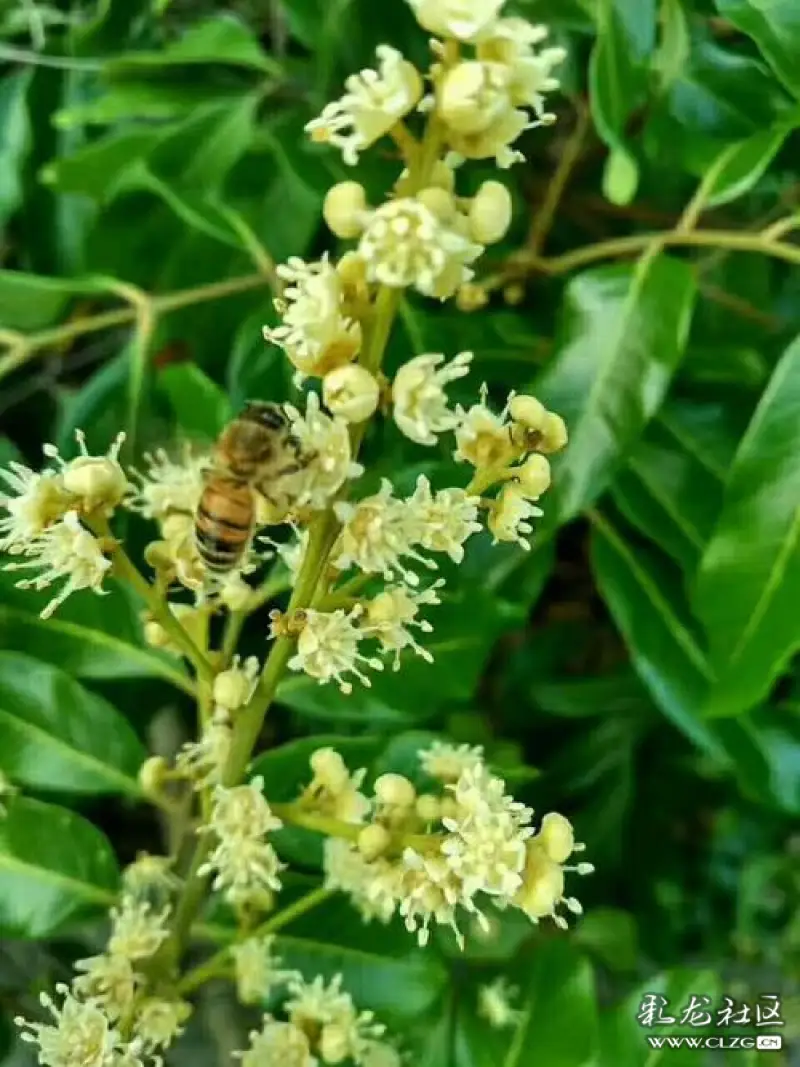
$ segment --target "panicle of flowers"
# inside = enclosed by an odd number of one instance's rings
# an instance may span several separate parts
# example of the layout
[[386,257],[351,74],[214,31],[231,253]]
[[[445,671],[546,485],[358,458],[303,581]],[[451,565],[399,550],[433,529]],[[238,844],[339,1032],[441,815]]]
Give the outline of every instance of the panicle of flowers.
[[201,832],[213,834],[216,844],[199,870],[201,874],[213,875],[213,888],[222,892],[225,899],[235,908],[247,911],[267,911],[273,906],[274,896],[281,888],[280,873],[283,867],[267,835],[283,824],[272,812],[263,794],[263,779],[255,778],[250,784],[231,787],[216,786],[213,793],[212,808],[208,824],[201,828]]
[[459,943],[464,945],[458,917],[464,912],[488,930],[487,907],[518,908],[535,922],[548,915],[559,925],[566,925],[561,906],[576,914],[581,910],[576,898],[564,896],[565,872],[591,873],[591,864],[566,865],[569,857],[584,847],[576,843],[569,820],[554,812],[543,816],[538,833],[533,826],[533,811],[506,793],[504,781],[489,770],[479,749],[437,742],[419,754],[422,770],[441,783],[441,792],[418,794],[412,783],[401,775],[385,774],[375,782],[370,814],[355,840],[328,841],[325,850],[325,885],[345,892],[366,921],[377,918],[383,922],[398,913],[423,946],[433,924],[451,927]]

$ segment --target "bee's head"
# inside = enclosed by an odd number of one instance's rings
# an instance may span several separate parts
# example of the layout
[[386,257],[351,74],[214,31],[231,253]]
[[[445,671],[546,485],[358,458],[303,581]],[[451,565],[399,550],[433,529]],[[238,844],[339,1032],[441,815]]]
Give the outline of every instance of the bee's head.
[[283,408],[277,403],[255,400],[247,402],[240,418],[247,421],[253,422],[269,430],[279,430],[284,428],[288,421]]

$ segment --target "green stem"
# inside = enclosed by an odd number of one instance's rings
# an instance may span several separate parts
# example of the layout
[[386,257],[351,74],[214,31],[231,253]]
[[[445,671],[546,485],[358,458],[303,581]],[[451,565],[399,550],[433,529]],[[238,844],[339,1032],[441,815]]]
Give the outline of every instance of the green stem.
[[120,544],[114,549],[114,572],[118,577],[127,582],[144,601],[153,616],[193,666],[199,678],[206,683],[213,682],[215,672],[212,666],[183,627],[170,610],[167,604],[133,564]]
[[[263,937],[282,929],[297,918],[319,906],[333,895],[333,891],[324,887],[317,887],[260,925],[248,934],[248,939]],[[183,996],[195,990],[207,981],[216,977],[227,962],[234,945],[226,945],[203,963],[188,972],[178,985],[178,993]]]

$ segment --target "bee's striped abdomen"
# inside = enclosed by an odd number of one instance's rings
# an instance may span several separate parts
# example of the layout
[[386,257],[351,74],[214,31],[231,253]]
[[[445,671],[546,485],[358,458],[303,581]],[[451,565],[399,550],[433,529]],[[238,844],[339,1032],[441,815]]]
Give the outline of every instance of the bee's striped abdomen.
[[195,536],[199,554],[206,565],[211,571],[224,572],[234,569],[246,551],[252,534],[254,519],[254,503],[251,489],[247,484],[227,478],[216,477],[209,480],[200,499],[195,519]]

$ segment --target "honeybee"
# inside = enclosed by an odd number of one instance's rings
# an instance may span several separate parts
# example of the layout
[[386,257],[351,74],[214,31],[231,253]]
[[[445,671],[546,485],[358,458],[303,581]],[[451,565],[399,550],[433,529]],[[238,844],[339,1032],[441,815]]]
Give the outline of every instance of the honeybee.
[[252,401],[247,403],[241,414],[224,428],[216,442],[212,465],[207,474],[195,517],[195,539],[200,557],[211,572],[222,574],[234,569],[246,553],[254,531],[257,505],[256,492],[270,500],[270,485],[278,478],[300,471],[307,460],[297,439],[291,432],[288,418],[280,405],[268,402]]

